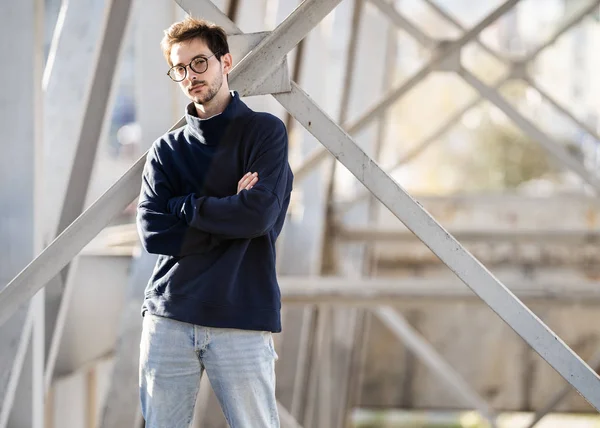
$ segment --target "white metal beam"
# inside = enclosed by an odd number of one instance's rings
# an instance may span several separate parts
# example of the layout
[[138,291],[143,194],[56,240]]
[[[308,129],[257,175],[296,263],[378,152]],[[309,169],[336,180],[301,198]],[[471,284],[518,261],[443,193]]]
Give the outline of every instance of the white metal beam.
[[[42,159],[42,112],[43,30],[44,2],[40,0],[25,0],[17,2],[0,2],[0,56],[17,67],[6,64],[0,68],[0,149],[2,153],[0,159],[0,243],[0,291],[9,282],[10,278],[30,260],[41,247],[41,221],[43,214],[40,206]],[[43,405],[43,391],[38,390],[37,380],[33,376],[38,374],[40,356],[33,353],[42,350],[38,341],[30,348],[33,326],[43,327],[43,313],[36,313],[40,309],[39,300],[35,299],[29,307],[13,308],[11,320],[0,328],[0,428],[4,428],[9,424],[16,427],[39,427],[39,421],[32,412],[34,408]]]
[[[84,213],[68,227],[31,263],[0,292],[0,326],[22,304],[29,299],[56,274],[56,268],[62,269],[81,249],[109,223],[112,218],[116,215],[136,197],[139,191],[139,182],[145,161],[145,154],[104,194]],[[287,53],[283,48],[292,49],[294,40],[299,41],[306,34],[299,34],[304,30],[309,31],[319,22],[317,18],[323,18],[340,0],[323,2],[319,3],[314,0],[308,0],[303,3],[254,49],[232,70],[231,83],[243,88],[243,81],[241,86],[236,83],[234,77],[246,74],[234,73],[241,65],[256,74],[256,66],[252,65],[254,59],[264,59],[264,50],[271,48],[283,31],[280,27],[292,31],[293,37],[287,37],[285,45],[275,50],[277,55],[269,54],[272,63],[261,63],[266,67],[262,72],[269,72],[275,69],[278,63]],[[249,90],[260,87],[262,79],[245,88]],[[182,126],[184,122],[182,118],[172,129]],[[204,0],[197,5],[206,5],[209,0]]]
[[228,35],[239,34],[243,34],[240,28],[223,13],[212,1],[206,0],[174,0],[178,5],[190,15],[196,17],[201,17],[206,20],[216,24],[224,28]]
[[[598,409],[600,404],[598,376],[561,341],[532,313],[466,251],[402,189],[359,149],[350,138],[323,113],[300,89],[293,85],[291,94],[279,94],[275,97],[308,129],[317,137],[321,139],[341,162],[362,181],[415,233],[466,283],[566,379],[571,383]],[[4,305],[8,300],[5,296],[14,297],[13,303],[23,302],[24,293],[6,293],[2,292],[0,302],[1,309],[0,314],[4,315]],[[87,225],[73,224],[65,233],[72,229],[82,228]],[[106,198],[111,202],[115,202],[120,193],[112,198]],[[12,282],[27,276],[26,271]],[[46,261],[52,260],[51,256],[46,256]],[[116,213],[110,210],[102,214]],[[30,277],[39,277],[29,272]],[[38,285],[34,283],[30,290]]]
[[139,194],[140,180],[145,162],[145,154],[109,189],[69,226],[10,282],[6,286],[0,293],[0,325],[7,321],[10,317],[65,266],[117,215]]
[[[48,131],[47,151],[48,170],[58,177],[49,181],[56,187],[48,190],[51,195],[62,203],[57,224],[53,215],[49,225],[50,238],[54,238],[83,212],[99,142],[109,107],[109,100],[127,26],[132,1],[121,2],[111,1],[105,3],[83,2],[64,6],[61,11],[60,26],[56,30],[60,37],[55,37],[52,49],[52,62],[45,74],[47,89],[45,102],[48,106],[45,127]],[[64,321],[73,286],[67,282],[73,276],[71,263],[47,287],[46,299],[50,351],[45,383],[46,390],[52,381],[54,365],[61,340]],[[100,23],[86,26],[81,19],[91,12],[97,12],[105,19]],[[61,166],[65,162],[67,176],[61,177]],[[72,51],[85,52],[73,60]],[[52,206],[51,201],[47,199],[48,206]],[[100,45],[94,50],[93,45]]]
[[139,344],[141,339],[142,325],[142,319],[140,315],[140,297],[156,263],[156,256],[144,252],[132,262],[131,274],[129,279],[117,335],[118,338],[115,349],[114,365],[110,374],[106,398],[98,426],[100,428],[125,427],[133,427],[136,416],[140,411],[138,379],[139,369]]
[[[459,21],[454,18],[448,13],[441,8],[435,1],[429,0],[423,0],[429,7],[453,25],[458,29],[464,32],[467,31],[465,27],[462,26]],[[496,52],[492,49],[486,44],[482,42],[480,37],[476,37],[475,41],[478,45],[488,53],[494,56],[498,59],[504,62],[507,62],[507,59],[500,56],[500,54]]]
[[[452,274],[432,278],[407,277],[401,278],[373,278],[367,279],[340,277],[303,277],[283,276],[279,279],[283,303],[288,305],[321,303],[342,306],[370,306],[390,304],[394,302],[400,303],[410,300],[439,301],[469,301],[478,297]],[[600,282],[560,278],[552,279],[517,279],[512,276],[500,277],[512,293],[522,299],[530,301],[542,301],[546,303],[600,305]]]
[[506,287],[465,249],[402,188],[359,148],[350,137],[310,100],[309,96],[293,83],[291,93],[274,95],[287,110],[291,112],[298,121],[325,145],[332,154],[351,172],[416,235],[466,284],[543,358],[584,396],[596,409],[600,410],[600,377]]
[[403,30],[419,42],[422,46],[431,47],[434,45],[434,40],[402,15],[398,12],[393,4],[385,0],[368,0],[380,10],[382,14],[389,18],[398,28]]
[[[437,52],[430,61],[409,78],[399,87],[389,93],[359,117],[348,123],[341,124],[342,126],[351,136],[363,129],[382,114],[395,103],[401,97],[415,87],[427,77],[441,63],[479,35],[485,29],[513,7],[521,0],[508,0],[496,9],[466,33],[457,41],[450,44],[444,49]],[[324,148],[319,148],[309,155],[310,166],[314,167],[327,157],[327,150]],[[301,165],[296,169],[301,171],[307,167]]]
[[524,76],[524,81],[530,86],[534,89],[545,99],[557,110],[562,114],[568,117],[572,121],[581,129],[585,131],[597,141],[600,141],[600,136],[597,131],[583,122],[576,118],[574,114],[565,107],[548,93],[539,86],[530,75]]
[[[513,243],[533,242],[538,243],[558,243],[566,245],[580,245],[591,244],[600,242],[600,229],[568,229],[560,230],[556,229],[548,230],[518,228],[501,230],[479,230],[470,228],[461,230],[450,230],[450,233],[462,242],[479,242],[502,243],[508,242]],[[415,242],[417,238],[409,230],[405,229],[373,226],[369,227],[339,225],[336,230],[336,236],[345,241],[382,242]]]
[[373,310],[378,317],[408,349],[409,349],[431,370],[462,398],[467,406],[472,406],[489,422],[492,427],[496,427],[496,416],[494,411],[488,404],[464,379],[454,368],[443,359],[425,338],[412,328],[409,323],[392,308],[388,306],[383,306]]
[[[493,86],[494,89],[499,89],[512,78],[519,77],[519,69],[523,68],[524,64],[532,62],[537,56],[571,28],[577,24],[594,10],[600,4],[600,0],[592,0],[590,4],[574,15],[561,25],[552,36],[512,66],[511,70],[507,75],[496,82]],[[478,96],[455,113],[448,119],[436,130],[415,145],[408,153],[404,154],[391,166],[385,168],[388,173],[393,174],[397,168],[412,160],[443,135],[450,130],[463,115],[482,101],[482,97]],[[322,150],[315,150],[297,170],[302,173],[318,164],[327,153]],[[371,193],[367,191],[361,191],[357,196],[350,200],[338,205],[338,213],[344,213],[357,203],[366,199]],[[493,55],[502,60],[499,54],[490,49],[486,49]],[[445,18],[450,19],[449,15],[444,14]],[[589,132],[589,127],[583,128]],[[539,90],[535,85],[534,89]],[[543,96],[547,95],[540,92]],[[561,106],[556,105],[557,108]]]
[[48,208],[45,213],[44,238],[48,243],[57,236],[58,220],[65,196],[67,186],[83,121],[83,117],[90,95],[94,71],[98,62],[100,41],[107,19],[98,19],[91,23],[86,18],[91,15],[102,17],[107,15],[104,3],[93,0],[83,0],[72,3],[63,0],[55,28],[43,80],[44,92],[44,201]]
[[31,310],[34,314],[31,339],[32,365],[32,376],[33,380],[32,389],[32,403],[31,407],[32,419],[32,428],[44,428],[45,424],[45,409],[46,411],[45,401],[46,393],[44,385],[45,359],[45,344],[46,340],[45,335],[46,331],[45,324],[45,289],[41,289],[32,299]]
[[114,76],[117,69],[131,10],[132,0],[109,0],[106,26],[101,42],[100,54],[94,71],[90,93],[79,132],[75,156],[73,162],[63,206],[60,217],[56,236],[75,220],[82,213],[85,203],[99,141],[109,104],[109,99],[113,86]]
[[277,400],[277,406],[280,419],[281,427],[284,428],[303,428],[298,422],[284,406]]
[[253,53],[243,58],[231,72],[229,78],[232,85],[236,87],[238,91],[251,93],[263,83],[277,66],[294,47],[342,1],[340,0],[304,0],[283,22],[264,39],[260,42]]
[[[154,140],[165,132],[181,115],[185,99],[178,86],[172,83],[165,74],[166,62],[158,46],[163,30],[173,22],[180,11],[178,6],[174,2],[161,0],[145,0],[143,5],[134,16],[136,21],[134,37],[136,53],[135,68],[146,71],[135,79],[136,121],[142,130],[141,141],[142,150],[149,148]],[[98,428],[111,427],[140,427],[134,423],[140,413],[138,380],[139,372],[139,345],[141,334],[140,298],[156,261],[156,256],[144,251],[132,257],[129,276],[119,323],[117,327],[117,336],[112,369],[107,380],[105,399],[99,413]],[[136,244],[139,239],[134,223],[131,226]]]
[[[536,412],[535,413],[532,420],[526,428],[532,428],[535,426],[550,412],[572,392],[574,391],[571,385],[567,384],[552,397],[544,407]],[[595,352],[595,353],[589,361],[589,365],[596,370],[600,370],[600,350]]]
[[503,97],[494,89],[484,83],[468,70],[461,68],[460,74],[462,78],[486,99],[497,107],[516,124],[521,130],[541,144],[543,148],[563,165],[578,175],[594,189],[597,194],[600,194],[600,176],[596,173],[589,170],[562,145],[554,141],[521,114]]
[[[523,116],[506,101],[495,89],[490,87],[481,81],[473,74],[461,66],[459,70],[461,77],[477,91],[483,97],[494,104],[510,118],[527,134],[532,138],[537,140],[542,146],[562,164],[572,170],[581,177],[598,193],[600,193],[600,177],[596,174],[590,171],[564,147],[554,141]],[[397,26],[404,28],[402,21],[395,17],[396,14],[403,18],[395,9],[388,11],[388,15]],[[422,43],[422,38],[416,35],[416,40]]]
[[[17,337],[17,345],[16,352],[11,357],[11,361],[7,358],[3,358],[5,364],[9,364],[9,369],[7,373],[2,373],[3,387],[2,399],[0,409],[0,428],[6,428],[14,401],[14,397],[18,384],[23,365],[33,329],[34,317],[33,311],[29,310],[26,315],[22,323],[17,324],[9,323],[5,325],[16,330],[20,333]],[[18,330],[18,327],[22,327],[22,331]],[[31,309],[35,305],[30,305]]]

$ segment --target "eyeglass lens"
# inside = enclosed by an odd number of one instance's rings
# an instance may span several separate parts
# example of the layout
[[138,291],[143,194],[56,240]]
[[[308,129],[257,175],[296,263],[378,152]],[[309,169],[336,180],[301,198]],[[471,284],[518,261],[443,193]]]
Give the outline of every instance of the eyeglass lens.
[[[202,57],[197,58],[193,59],[189,66],[193,71],[200,74],[205,72],[208,67],[208,63],[207,59]],[[187,71],[185,66],[174,66],[169,70],[169,75],[173,80],[177,81],[181,81],[186,78]]]

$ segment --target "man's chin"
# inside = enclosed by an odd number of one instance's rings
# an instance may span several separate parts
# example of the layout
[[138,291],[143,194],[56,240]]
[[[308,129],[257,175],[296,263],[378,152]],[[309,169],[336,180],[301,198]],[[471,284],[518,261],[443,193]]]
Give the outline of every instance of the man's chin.
[[192,95],[188,94],[188,97],[193,103],[203,105],[201,104],[205,104],[208,100],[205,98],[207,97],[203,97],[196,95]]

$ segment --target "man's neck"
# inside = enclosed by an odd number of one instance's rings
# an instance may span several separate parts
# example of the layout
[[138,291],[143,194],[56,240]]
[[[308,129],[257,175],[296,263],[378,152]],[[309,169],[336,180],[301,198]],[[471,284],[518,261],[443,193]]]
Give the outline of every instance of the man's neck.
[[223,94],[219,94],[208,103],[206,104],[195,104],[196,112],[200,119],[206,119],[222,113],[228,105],[232,98],[230,93],[227,89]]

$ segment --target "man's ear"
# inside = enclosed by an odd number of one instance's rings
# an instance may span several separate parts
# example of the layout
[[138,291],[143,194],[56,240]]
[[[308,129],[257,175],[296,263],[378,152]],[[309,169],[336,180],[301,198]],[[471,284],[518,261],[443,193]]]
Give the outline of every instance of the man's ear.
[[221,61],[223,65],[223,70],[224,74],[229,74],[232,68],[233,61],[232,57],[230,53],[226,53],[221,57]]

